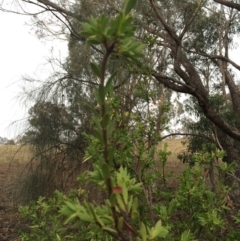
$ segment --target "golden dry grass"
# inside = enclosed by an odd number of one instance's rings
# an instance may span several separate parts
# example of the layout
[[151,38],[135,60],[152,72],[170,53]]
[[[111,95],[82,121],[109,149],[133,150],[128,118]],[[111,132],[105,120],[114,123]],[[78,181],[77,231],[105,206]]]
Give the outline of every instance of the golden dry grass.
[[32,158],[33,154],[31,146],[25,146],[21,147],[17,145],[0,145],[0,163],[25,163],[29,161]]
[[[9,163],[13,162],[24,163],[28,162],[33,156],[32,146],[25,146],[21,147],[17,145],[0,145],[0,163]],[[172,154],[168,157],[168,162],[174,162],[179,161],[177,157],[180,153],[186,149],[186,146],[185,146],[181,143],[187,139],[171,139],[159,143],[159,149],[162,149],[165,143],[167,143],[167,150],[171,152]]]
[[163,149],[165,142],[167,145],[167,151],[170,151],[171,153],[171,154],[168,159],[168,162],[173,162],[178,161],[178,160],[177,156],[185,150],[186,150],[186,145],[183,145],[183,142],[187,140],[185,139],[168,139],[170,140],[163,141],[159,143],[159,149]]
[[185,139],[170,139],[159,143],[159,149],[163,149],[165,143],[167,143],[167,151],[169,151],[172,153],[171,154],[168,158],[165,168],[165,174],[169,173],[173,173],[168,178],[167,186],[170,186],[176,189],[179,184],[178,177],[184,170],[186,164],[184,164],[179,160],[177,156],[186,149],[186,145],[183,145],[183,142],[187,140]]

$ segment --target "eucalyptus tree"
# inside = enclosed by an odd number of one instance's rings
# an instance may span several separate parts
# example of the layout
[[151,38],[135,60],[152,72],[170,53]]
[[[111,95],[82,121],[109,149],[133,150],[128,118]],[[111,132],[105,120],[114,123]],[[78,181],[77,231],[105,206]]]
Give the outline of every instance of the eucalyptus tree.
[[[94,105],[93,99],[93,93],[98,83],[94,79],[90,66],[93,60],[98,60],[101,58],[103,51],[101,48],[91,48],[85,44],[85,39],[80,35],[81,29],[81,23],[86,20],[90,16],[99,16],[104,13],[109,16],[115,14],[121,6],[121,2],[108,5],[108,1],[102,1],[97,4],[89,1],[82,1],[69,6],[71,10],[72,14],[66,16],[66,12],[58,12],[59,16],[69,17],[65,27],[71,31],[68,37],[68,44],[69,54],[65,63],[61,66],[63,71],[56,73],[47,81],[42,86],[41,91],[38,87],[36,94],[38,99],[42,100],[58,98],[61,103],[64,95],[64,100],[69,111],[76,122],[82,126],[89,123],[90,116],[87,113],[85,105]],[[146,136],[148,136],[149,147],[154,138],[155,143],[160,133],[166,126],[166,106],[168,105],[171,95],[170,90],[163,89],[163,85],[155,83],[151,74],[141,75],[137,70],[118,59],[112,59],[109,63],[109,75],[115,72],[117,76],[114,89],[118,94],[119,99],[117,101],[118,103],[120,123],[124,118],[125,122],[122,127],[128,127],[129,132],[132,126],[127,123],[130,119],[129,114],[134,111],[140,119],[146,124],[149,116],[154,114],[156,122],[155,129],[156,134],[153,135],[154,132],[147,131]],[[46,37],[49,31],[55,31],[55,36],[59,36],[60,33],[64,34],[65,30],[62,28],[58,33],[56,25],[53,30],[43,28],[41,19],[34,15],[33,22],[36,26],[42,25],[41,31],[36,31],[39,37]],[[150,57],[153,51],[153,47],[151,43],[145,53]],[[52,23],[51,15],[45,22]],[[144,34],[139,30],[138,35]],[[53,7],[52,3],[46,2],[48,4]],[[47,27],[51,28],[51,23]],[[154,112],[149,110],[154,108]],[[153,38],[147,41],[153,41]]]
[[[157,1],[153,0],[145,1],[139,0],[134,10],[134,23],[136,27],[136,37],[148,46],[145,51],[145,55],[137,67],[132,68],[124,63],[114,66],[114,58],[112,62],[113,70],[117,70],[118,74],[124,76],[122,80],[118,78],[119,83],[114,83],[116,88],[122,89],[122,93],[126,92],[127,86],[131,86],[131,91],[137,90],[138,82],[134,84],[134,76],[144,79],[154,79],[154,85],[163,85],[170,90],[190,95],[194,98],[200,111],[211,123],[214,140],[225,150],[227,154],[224,160],[228,162],[236,161],[240,167],[240,97],[238,83],[238,78],[233,71],[240,71],[240,66],[231,59],[229,52],[234,43],[234,38],[239,31],[239,18],[240,4],[223,0],[204,1],[170,0]],[[94,87],[91,77],[87,78],[87,68],[78,68],[85,60],[90,61],[92,56],[96,60],[98,55],[101,56],[103,49],[94,47],[78,51],[73,46],[84,45],[85,39],[81,34],[81,24],[91,15],[95,16],[102,13],[113,15],[119,11],[122,1],[107,0],[103,1],[60,1],[38,0],[34,1],[26,0],[17,2],[22,7],[15,11],[21,11],[32,5],[36,7],[33,12],[33,23],[37,27],[39,36],[43,37],[51,33],[55,36],[69,36],[72,51],[70,55],[68,65],[72,66],[72,70],[81,72],[77,79],[81,76],[82,82],[87,81]],[[212,101],[216,95],[221,97],[233,116],[230,121],[220,110],[219,105]],[[124,69],[128,67],[132,77],[125,76]],[[132,81],[133,85],[126,85],[125,81]],[[235,175],[240,175],[238,167]],[[75,55],[79,54],[79,60]],[[131,106],[130,111],[134,109]]]

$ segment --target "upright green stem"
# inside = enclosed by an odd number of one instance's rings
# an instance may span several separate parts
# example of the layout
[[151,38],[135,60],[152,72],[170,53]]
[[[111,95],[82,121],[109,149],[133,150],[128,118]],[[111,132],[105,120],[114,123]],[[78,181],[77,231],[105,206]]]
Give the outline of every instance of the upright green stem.
[[[105,76],[106,68],[108,59],[114,48],[114,44],[112,44],[109,48],[106,43],[105,45],[106,49],[106,53],[104,56],[102,64],[101,74],[100,85],[104,86]],[[104,148],[103,153],[106,164],[109,164],[108,149],[107,130],[107,128],[103,126],[102,127],[102,131]],[[109,198],[112,193],[112,189],[110,177],[111,176],[107,177],[106,182]],[[104,100],[101,106],[101,115],[102,119],[103,119],[106,113],[105,98],[107,97],[104,97]]]
[[[102,64],[101,74],[100,85],[104,86],[105,79],[105,75],[107,63],[108,59],[112,52],[114,48],[114,44],[111,44],[109,47],[106,43],[105,45],[106,49],[106,53],[104,56]],[[107,128],[103,126],[102,127],[103,144],[104,146],[103,154],[105,163],[109,165],[109,156],[108,147]],[[115,227],[117,231],[119,236],[119,240],[127,241],[122,232],[117,229],[118,223],[118,218],[116,210],[114,206],[111,206],[111,208],[114,220]],[[111,178],[112,177],[108,176],[105,181],[107,187],[108,195],[109,199],[112,194],[112,187]],[[101,106],[101,115],[102,119],[105,117],[106,113],[106,104],[105,100],[106,96],[104,96],[104,98],[103,102]]]

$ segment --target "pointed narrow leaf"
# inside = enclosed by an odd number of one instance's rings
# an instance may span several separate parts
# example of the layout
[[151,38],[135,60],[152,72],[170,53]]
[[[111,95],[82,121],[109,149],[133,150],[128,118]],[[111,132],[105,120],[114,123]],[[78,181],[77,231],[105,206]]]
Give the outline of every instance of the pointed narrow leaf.
[[128,208],[127,212],[130,212],[132,208],[133,200],[133,196],[130,196],[130,198],[128,202]]
[[125,14],[128,14],[133,8],[136,3],[137,0],[127,0],[125,3],[125,10],[124,8]]
[[119,194],[117,197],[117,202],[121,210],[125,212],[125,206],[121,196]]
[[141,222],[140,229],[140,234],[142,238],[143,241],[147,241],[147,233],[145,225],[142,223]]
[[160,219],[156,224],[155,226],[155,230],[153,231],[156,231],[155,234],[158,238],[159,237],[163,238],[167,236],[168,232],[168,231],[164,226],[163,228],[162,223]]
[[102,105],[103,103],[103,102],[100,96],[99,91],[96,91],[94,92],[96,100],[99,105]]
[[103,142],[103,138],[102,134],[99,130],[95,129],[94,132],[94,136],[102,143]]
[[109,177],[110,173],[108,164],[104,163],[102,165],[102,172],[104,176],[105,179]]
[[92,70],[97,77],[101,78],[101,71],[99,65],[95,64],[97,63],[91,62],[93,63],[90,63]]
[[111,205],[114,206],[116,203],[116,194],[114,193],[112,193],[109,199]]
[[123,217],[120,217],[118,220],[118,222],[117,227],[119,231],[122,231],[123,225]]
[[132,219],[137,219],[135,218],[139,217],[139,213],[136,211],[132,211],[131,216]]
[[70,207],[70,210],[75,211],[73,212],[77,211],[77,207],[72,203],[68,201],[66,201],[65,204],[66,204],[69,209]]
[[111,233],[117,234],[117,231],[111,228],[107,227],[103,227],[103,230],[105,230]]
[[100,100],[101,100],[101,104],[103,104],[105,99],[105,87],[103,85],[99,85],[99,91],[98,89]]
[[122,185],[123,193],[123,198],[125,205],[128,203],[128,190],[125,184]]
[[135,197],[133,202],[132,209],[133,211],[137,211],[138,207],[138,199],[139,198]]
[[83,221],[86,222],[93,222],[93,219],[89,214],[85,213],[78,213],[79,218]]
[[109,93],[110,97],[112,95],[113,91],[113,85],[112,81],[115,77],[117,73],[118,72],[114,72],[107,81],[105,88],[105,91]]
[[78,217],[77,213],[74,213],[71,215],[70,216],[65,222],[65,224],[71,223],[72,222]]
[[91,156],[88,156],[84,157],[83,161],[82,162],[82,163],[86,162],[92,158],[92,154]]
[[110,119],[110,115],[107,113],[106,113],[101,122],[103,128],[106,128],[108,126]]
[[189,231],[191,230],[187,230],[182,233],[180,241],[196,241],[196,238],[195,240],[194,235]]

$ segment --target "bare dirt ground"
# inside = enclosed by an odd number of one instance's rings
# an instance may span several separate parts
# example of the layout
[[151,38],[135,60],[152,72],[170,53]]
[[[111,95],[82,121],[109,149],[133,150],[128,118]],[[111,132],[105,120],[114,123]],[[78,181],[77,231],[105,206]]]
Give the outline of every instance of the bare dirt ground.
[[[0,146],[0,241],[16,241],[20,240],[18,237],[18,231],[21,226],[19,219],[18,209],[16,197],[16,193],[19,189],[19,177],[26,165],[27,161],[30,160],[32,155],[30,150],[25,147],[16,154],[15,154],[19,147],[17,146]],[[186,148],[182,145],[182,140],[168,140],[168,150],[172,152],[168,159],[166,167],[166,173],[172,172],[172,176],[168,179],[167,185],[175,189],[178,185],[178,178],[177,178],[184,168],[184,164],[177,159],[177,155]],[[159,148],[162,148],[164,142],[159,144]]]

